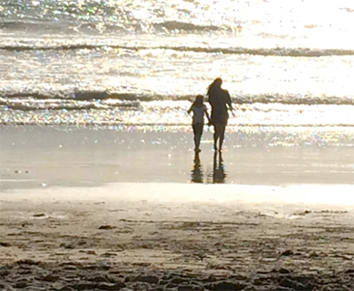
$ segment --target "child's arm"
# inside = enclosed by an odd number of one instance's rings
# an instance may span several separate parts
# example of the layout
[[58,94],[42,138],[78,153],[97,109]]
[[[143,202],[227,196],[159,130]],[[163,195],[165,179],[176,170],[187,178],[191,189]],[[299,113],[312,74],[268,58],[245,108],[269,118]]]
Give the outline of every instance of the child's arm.
[[189,109],[187,111],[188,114],[190,114],[193,108],[194,104],[194,102]]

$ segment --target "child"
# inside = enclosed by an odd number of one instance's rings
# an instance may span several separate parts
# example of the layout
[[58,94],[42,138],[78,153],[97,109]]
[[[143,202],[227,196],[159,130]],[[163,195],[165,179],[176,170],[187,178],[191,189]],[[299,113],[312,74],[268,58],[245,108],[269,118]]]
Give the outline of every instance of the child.
[[195,152],[200,152],[200,143],[203,132],[204,122],[204,113],[208,119],[208,120],[210,124],[210,120],[208,112],[206,107],[204,104],[204,98],[202,95],[198,95],[188,111],[187,111],[189,115],[192,111],[193,113],[193,119],[192,124],[194,136],[195,150]]

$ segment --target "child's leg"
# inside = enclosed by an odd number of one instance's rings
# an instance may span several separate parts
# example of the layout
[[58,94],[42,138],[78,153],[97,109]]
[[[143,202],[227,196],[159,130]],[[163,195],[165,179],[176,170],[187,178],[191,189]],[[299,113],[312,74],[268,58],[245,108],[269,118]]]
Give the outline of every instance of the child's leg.
[[203,133],[203,124],[201,123],[197,123],[193,125],[195,129],[194,132],[195,149],[197,151],[199,151],[201,138]]
[[197,149],[200,149],[200,144],[203,133],[203,129],[204,125],[203,123],[200,123],[198,127],[198,131],[197,142]]
[[200,146],[200,135],[196,135],[195,138],[195,150],[198,151]]
[[194,137],[195,150],[197,149],[198,139],[198,131],[197,124],[194,124],[192,125]]

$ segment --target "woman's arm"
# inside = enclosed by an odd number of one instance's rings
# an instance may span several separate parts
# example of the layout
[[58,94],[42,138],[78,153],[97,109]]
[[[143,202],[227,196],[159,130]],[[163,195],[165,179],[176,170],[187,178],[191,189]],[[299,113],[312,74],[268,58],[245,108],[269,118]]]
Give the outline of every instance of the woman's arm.
[[225,89],[226,97],[226,104],[227,104],[230,111],[233,111],[234,110],[232,106],[232,103],[230,95],[228,91],[226,90]]

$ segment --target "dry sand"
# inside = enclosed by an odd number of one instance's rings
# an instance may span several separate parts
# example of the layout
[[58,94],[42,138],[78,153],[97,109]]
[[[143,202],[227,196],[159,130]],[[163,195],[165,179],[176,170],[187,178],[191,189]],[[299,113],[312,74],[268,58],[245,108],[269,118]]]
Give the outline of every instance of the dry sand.
[[[354,290],[354,184],[350,178],[353,173],[353,158],[346,149],[281,149],[277,153],[259,147],[245,158],[229,148],[224,151],[224,185],[212,184],[215,173],[213,166],[213,153],[205,147],[200,159],[203,184],[190,183],[195,174],[192,153],[188,151],[192,144],[180,133],[165,133],[153,138],[161,143],[156,146],[149,142],[149,146],[125,147],[111,147],[109,139],[103,142],[102,132],[78,131],[83,135],[36,129],[25,130],[21,129],[2,129],[1,135],[0,250],[0,290],[256,290]],[[268,175],[268,183],[256,183]],[[151,140],[152,134],[144,134],[145,140]],[[85,137],[93,141],[82,146]],[[243,166],[236,165],[238,159]]]

